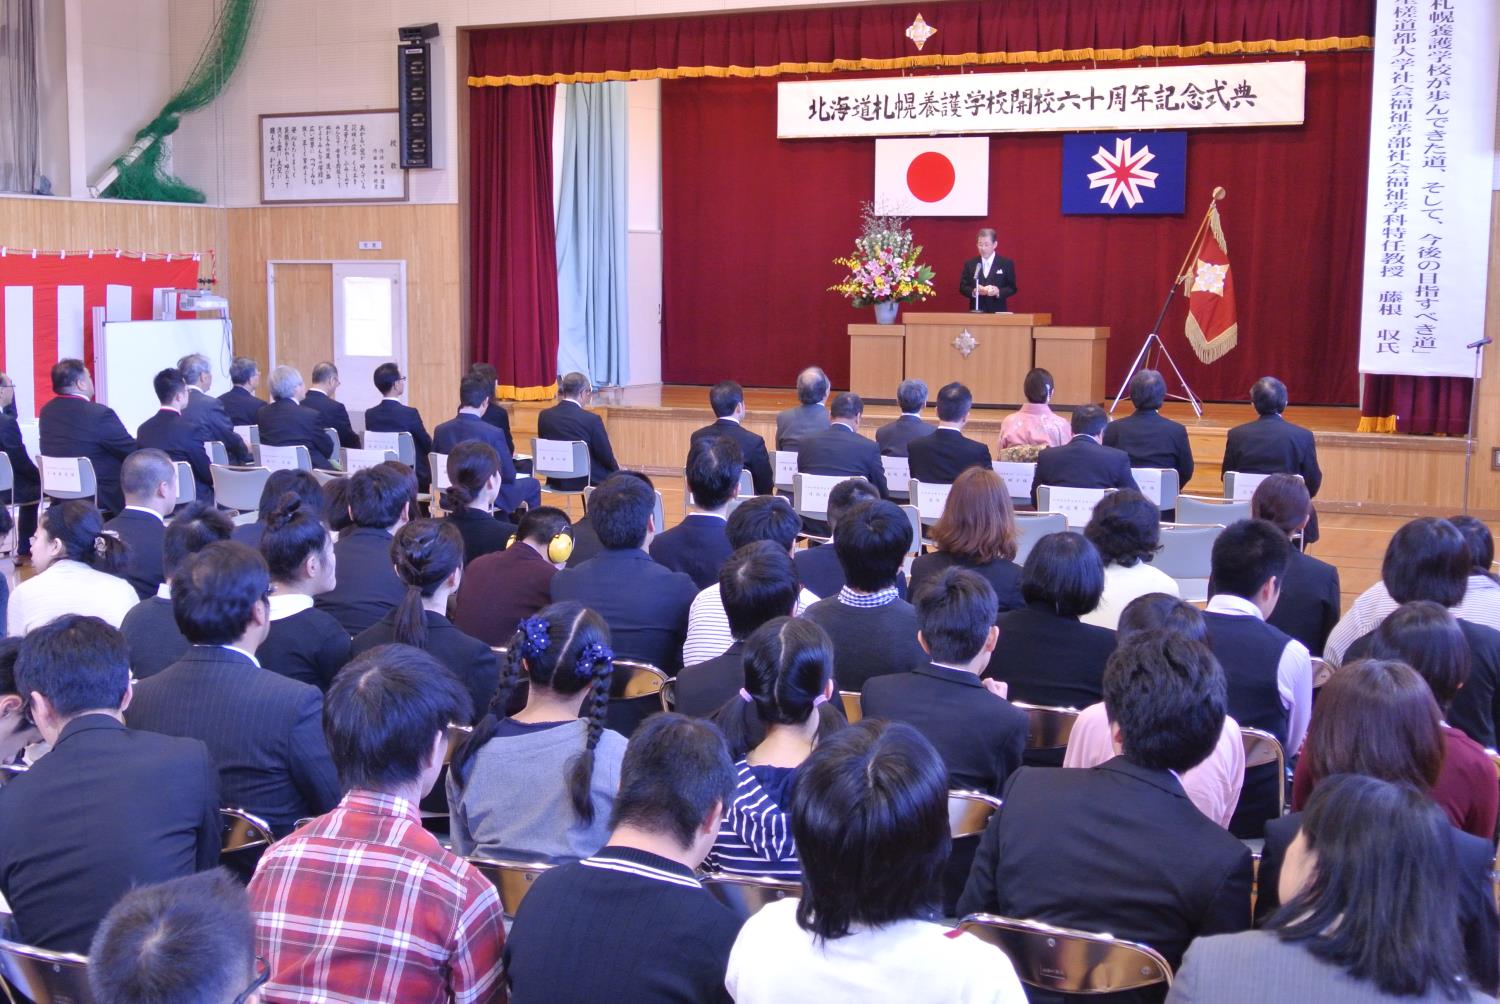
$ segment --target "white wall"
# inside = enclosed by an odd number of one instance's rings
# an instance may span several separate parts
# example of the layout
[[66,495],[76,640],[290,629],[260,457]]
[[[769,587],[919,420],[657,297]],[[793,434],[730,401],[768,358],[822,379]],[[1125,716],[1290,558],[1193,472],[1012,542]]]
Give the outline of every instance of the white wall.
[[175,43],[169,32],[169,6],[174,0],[78,0],[82,32],[82,86],[83,172],[90,183],[131,146],[136,132],[146,125],[170,98],[174,84],[170,55]]

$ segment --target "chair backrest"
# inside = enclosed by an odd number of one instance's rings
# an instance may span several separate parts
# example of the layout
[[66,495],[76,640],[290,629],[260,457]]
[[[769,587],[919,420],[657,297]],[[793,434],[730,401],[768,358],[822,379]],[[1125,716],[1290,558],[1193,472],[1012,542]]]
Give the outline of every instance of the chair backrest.
[[490,881],[497,890],[505,917],[513,918],[538,875],[554,866],[548,862],[492,859],[479,857],[468,857],[468,862]]
[[387,449],[368,449],[344,448],[341,453],[343,466],[345,473],[352,474],[357,471],[372,467],[384,462],[398,460],[397,452]]
[[921,482],[913,478],[908,483],[909,500],[918,509],[921,521],[925,525],[935,524],[942,516],[947,500],[952,488],[951,484],[935,484]]
[[1132,475],[1143,495],[1164,511],[1174,509],[1180,488],[1178,471],[1171,468],[1132,468]]
[[78,499],[94,499],[97,495],[97,481],[91,460],[86,457],[58,457],[38,456],[37,465],[39,469],[42,493],[50,497],[65,500]]
[[616,659],[613,664],[610,696],[612,700],[651,697],[659,695],[670,680],[668,674],[651,664],[632,660]]
[[0,452],[0,491],[11,491],[14,487],[14,471],[8,454]]
[[659,694],[663,712],[674,712],[676,705],[676,678],[671,678],[663,686]]
[[586,478],[590,476],[591,465],[588,447],[584,441],[549,440],[533,437],[531,441],[533,458],[533,470],[536,475],[558,478]]
[[1019,564],[1024,564],[1027,557],[1038,541],[1043,537],[1054,533],[1063,532],[1068,529],[1067,517],[1062,513],[1043,512],[1015,513],[1018,533],[1018,547],[1015,561]]
[[204,448],[211,464],[216,464],[227,466],[229,462],[227,448],[222,441],[210,440],[204,442]]
[[905,499],[910,496],[906,487],[911,479],[909,465],[909,457],[882,456],[881,460],[889,496],[893,499]]
[[1018,701],[1011,701],[1013,706],[1025,712],[1028,718],[1028,732],[1026,748],[1033,750],[1060,749],[1066,747],[1079,714],[1079,709],[1029,704]]
[[975,914],[964,918],[959,929],[978,937],[1003,951],[1012,963],[1019,979],[1027,985],[1054,992],[1100,993],[1127,991],[1162,983],[1171,985],[1173,977],[1171,966],[1158,952],[1148,946],[1107,935],[1057,927],[1037,921],[1008,918],[989,914]]
[[444,761],[445,765],[449,764],[454,753],[458,746],[473,733],[473,727],[459,723],[450,722],[447,728]]
[[950,835],[955,840],[979,835],[984,831],[993,815],[1002,805],[1001,799],[981,792],[962,790],[949,790],[948,795],[948,808]]
[[387,450],[395,453],[398,460],[410,467],[415,467],[416,454],[414,437],[408,432],[378,432],[364,431],[362,440],[364,448],[368,450]]
[[1331,679],[1337,669],[1337,665],[1331,664],[1318,656],[1312,656],[1311,661],[1313,676],[1312,686],[1314,690],[1321,688]]
[[0,940],[0,972],[6,985],[36,1004],[91,1004],[94,1000],[88,979],[88,959],[80,955],[50,951],[6,940]]
[[1161,548],[1153,558],[1152,564],[1177,582],[1182,600],[1191,601],[1206,599],[1211,568],[1211,554],[1214,543],[1224,529],[1224,525],[1191,525],[1178,523],[1161,525],[1160,532]]
[[275,446],[263,444],[259,448],[260,465],[268,470],[286,469],[312,471],[311,455],[307,447],[302,445],[290,446]]
[[1035,476],[1036,462],[992,461],[992,468],[1003,480],[1013,501],[1023,501],[1030,505],[1031,491]]
[[907,515],[912,531],[912,540],[907,552],[908,558],[913,557],[921,554],[923,543],[923,530],[919,509],[914,504],[903,504],[899,507]]
[[[1232,471],[1224,471],[1223,476],[1224,498],[1241,502],[1249,502],[1260,484],[1273,475]],[[1299,480],[1304,480],[1301,474],[1293,474]]]
[[1285,782],[1286,764],[1284,750],[1279,740],[1272,734],[1263,730],[1241,725],[1240,727],[1245,756],[1245,766],[1247,771],[1252,768],[1269,764],[1276,764],[1278,782],[1277,786],[1277,818],[1285,813]]
[[341,448],[341,443],[337,430],[330,428],[324,428],[323,432],[328,442],[328,447],[326,451],[327,456],[332,457],[337,456]]
[[797,451],[772,451],[774,486],[778,489],[791,491],[794,477],[797,472]]
[[233,427],[233,431],[237,434],[246,445],[252,447],[259,446],[261,442],[259,428],[257,424],[250,424],[248,425],[237,425]]
[[174,466],[177,478],[177,493],[176,504],[180,506],[193,502],[196,497],[196,484],[191,465],[184,461],[174,461]]
[[210,469],[216,502],[220,505],[242,512],[254,512],[258,510],[260,496],[271,473],[268,469],[260,467],[247,469],[241,469],[215,464]]
[[[844,481],[851,480],[850,476],[840,475],[816,475],[798,472],[793,477],[793,500],[794,510],[801,516],[822,519],[826,517],[828,496],[833,488]],[[858,480],[868,480],[861,477]]]
[[1220,523],[1226,525],[1241,520],[1250,518],[1250,504],[1248,500],[1239,501],[1190,495],[1179,495],[1177,502],[1176,513],[1177,522],[1187,524],[1209,524]]
[[432,452],[428,455],[433,491],[438,492],[451,488],[451,481],[448,474],[447,467],[448,455]]
[[221,827],[221,843],[220,864],[243,882],[248,882],[266,849],[273,843],[274,837],[270,827],[263,819],[241,809],[224,807],[220,809]]
[[310,472],[320,487],[325,487],[334,481],[338,480],[347,476],[345,472],[328,471],[320,469],[315,469]]
[[848,722],[853,723],[860,721],[862,717],[861,693],[856,691],[841,691],[839,693],[840,702]]
[[1065,516],[1069,527],[1081,528],[1087,525],[1094,509],[1102,498],[1116,489],[1105,488],[1082,488],[1042,485],[1037,488],[1038,511],[1061,513]]
[[752,915],[768,904],[787,898],[800,898],[802,889],[801,884],[767,877],[746,875],[717,874],[702,877],[701,881],[706,890],[737,916],[743,919]]

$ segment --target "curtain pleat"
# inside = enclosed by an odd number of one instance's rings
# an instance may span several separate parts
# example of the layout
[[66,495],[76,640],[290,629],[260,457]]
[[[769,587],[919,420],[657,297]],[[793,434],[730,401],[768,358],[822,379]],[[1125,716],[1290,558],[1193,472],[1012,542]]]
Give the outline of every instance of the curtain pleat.
[[37,190],[39,179],[39,112],[37,62],[37,0],[0,0],[0,192],[32,193]]

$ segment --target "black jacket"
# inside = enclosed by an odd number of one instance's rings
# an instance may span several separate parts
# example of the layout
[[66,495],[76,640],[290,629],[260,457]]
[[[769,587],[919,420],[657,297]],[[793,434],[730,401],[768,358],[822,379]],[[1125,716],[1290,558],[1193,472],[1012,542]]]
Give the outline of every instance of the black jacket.
[[257,425],[259,412],[268,402],[255,396],[243,386],[235,386],[218,397],[233,425]]
[[[574,401],[565,399],[537,414],[538,439],[561,441],[582,441],[587,444],[590,457],[590,482],[596,485],[619,468],[603,421],[600,416],[585,409]],[[548,478],[549,485],[557,490],[576,491],[585,487],[584,479],[558,479]]]
[[534,477],[519,478],[511,450],[508,429],[502,430],[478,416],[461,412],[454,418],[439,424],[433,432],[433,451],[441,455],[450,454],[459,443],[475,440],[491,445],[499,458],[502,486],[495,505],[511,513],[522,501],[534,507],[540,504],[540,485]]
[[331,614],[351,636],[357,635],[376,622],[404,598],[406,588],[395,573],[391,556],[392,535],[382,528],[354,527],[343,532],[335,545],[337,583],[334,589],[315,598],[315,607]]
[[17,419],[7,414],[0,413],[0,447],[8,457],[11,463],[14,480],[15,502],[34,501],[39,498],[40,484],[40,474],[25,446]]
[[320,390],[308,388],[300,405],[310,409],[316,413],[323,428],[329,428],[334,430],[342,447],[349,448],[360,448],[362,439],[354,431],[345,405]]
[[481,556],[505,549],[517,530],[516,525],[474,508],[467,507],[447,513],[445,519],[457,528],[464,539],[466,565]]
[[860,435],[847,425],[835,422],[825,431],[805,438],[798,449],[797,472],[827,476],[866,477],[884,498],[888,492],[879,446],[875,442]]
[[990,467],[992,460],[988,446],[966,437],[958,430],[938,428],[932,435],[913,440],[908,446],[909,468],[912,479],[931,484],[950,484],[968,467]]
[[107,513],[119,512],[125,506],[119,479],[122,462],[138,447],[115,412],[106,406],[78,397],[63,395],[46,402],[39,413],[39,443],[41,455],[49,457],[88,457],[92,463],[97,481],[99,509]]
[[315,410],[301,407],[294,399],[284,398],[263,406],[257,415],[262,445],[281,446],[304,446],[308,449],[313,467],[330,470],[330,442],[320,416]]
[[1294,548],[1281,585],[1280,597],[1267,622],[1305,645],[1312,654],[1321,655],[1329,635],[1341,616],[1341,589],[1338,569]]
[[774,472],[764,438],[730,419],[722,418],[709,425],[695,430],[690,436],[690,445],[707,436],[722,436],[732,439],[741,449],[744,467],[751,472],[755,495],[766,495],[774,492]]
[[909,456],[909,444],[915,440],[932,435],[937,430],[936,426],[924,421],[919,415],[904,414],[876,430],[876,441],[881,451],[882,456],[901,457]]
[[1000,640],[983,676],[1007,682],[1010,699],[1038,705],[1083,708],[1102,700],[1102,675],[1116,642],[1115,631],[1056,614],[1050,604],[1034,603],[999,615]]
[[174,462],[181,461],[189,464],[194,478],[196,498],[201,501],[212,501],[213,489],[210,461],[198,428],[185,414],[164,407],[139,425],[136,438],[138,449],[154,448],[165,452]]
[[142,599],[154,596],[164,580],[163,555],[165,524],[155,513],[131,509],[125,509],[104,524],[104,528],[117,534],[126,543],[128,563],[123,575],[131,584]]
[[507,445],[507,452],[513,455],[516,451],[514,441],[510,428],[509,413],[492,399],[487,402],[486,410],[482,416],[482,420],[503,432]]
[[267,638],[256,652],[257,658],[267,670],[316,687],[326,693],[338,671],[351,659],[351,637],[328,612],[311,607],[285,617],[272,620]]
[[142,600],[128,611],[119,628],[129,647],[131,672],[138,681],[157,673],[180,660],[191,647],[177,625],[170,599],[152,595]]
[[[246,443],[234,430],[234,426],[255,424],[254,413],[245,421],[241,422],[231,416],[222,399],[211,396],[197,388],[190,388],[189,398],[182,414],[194,427],[198,442],[219,441],[224,444],[230,461],[237,464],[249,464],[253,462],[253,456]],[[257,408],[261,402],[251,397]]]
[[[824,544],[816,544],[797,551],[794,557],[794,564],[801,586],[821,599],[837,595],[846,583],[846,578],[832,542]],[[896,582],[899,598],[908,599],[908,586],[905,573],[898,570]]]
[[[424,610],[427,639],[422,648],[450,670],[470,693],[475,721],[487,712],[498,685],[499,665],[497,654],[484,642],[465,634],[440,614]],[[395,642],[394,610],[353,639],[352,655],[356,657],[372,648]]]
[[1164,417],[1155,409],[1137,411],[1107,425],[1103,435],[1103,444],[1123,451],[1129,456],[1132,467],[1174,469],[1178,472],[1180,489],[1185,490],[1194,470],[1194,463],[1186,428],[1181,424]]
[[417,409],[403,404],[392,398],[387,398],[365,412],[365,428],[367,432],[410,433],[413,438],[415,450],[415,468],[420,490],[427,491],[431,476],[428,455],[433,449],[433,444]]
[[1131,472],[1131,462],[1129,456],[1120,450],[1102,445],[1089,436],[1076,436],[1065,445],[1045,448],[1038,454],[1032,491],[1032,503],[1037,504],[1038,488],[1043,485],[1082,488],[1115,488],[1139,490]]
[[552,601],[577,600],[600,614],[608,624],[616,657],[648,662],[671,674],[680,668],[690,606],[698,591],[691,578],[656,563],[643,549],[605,550],[584,564],[559,571],[551,580]]
[[675,527],[654,537],[649,548],[651,558],[670,570],[688,575],[700,590],[717,582],[720,567],[732,552],[726,532],[727,521],[721,516],[692,512]]
[[[1315,498],[1320,488],[1322,475],[1317,459],[1315,441],[1311,431],[1288,422],[1280,415],[1260,415],[1257,420],[1229,429],[1220,474],[1229,472],[1263,474],[1285,473],[1302,475],[1310,496]],[[1305,542],[1311,544],[1319,539],[1317,514],[1314,510],[1304,531]]]
[[978,309],[982,312],[1000,312],[1008,310],[1007,299],[1017,292],[1014,262],[997,254],[992,257],[990,272],[984,273],[982,257],[978,256],[968,259],[962,267],[958,292],[967,300],[968,309],[975,306],[974,292],[976,285],[995,285],[1000,293],[997,297],[979,296]]
[[708,717],[715,713],[744,687],[743,641],[735,641],[724,653],[714,658],[682,669],[676,677],[676,712],[697,717]]

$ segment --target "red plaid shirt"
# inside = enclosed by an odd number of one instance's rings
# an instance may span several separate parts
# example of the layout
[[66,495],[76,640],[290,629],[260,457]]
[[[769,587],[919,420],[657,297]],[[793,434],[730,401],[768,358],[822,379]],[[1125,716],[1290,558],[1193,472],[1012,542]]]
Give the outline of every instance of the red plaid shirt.
[[366,790],[348,793],[337,808],[274,844],[263,857],[249,888],[256,929],[257,953],[268,960],[271,977],[261,991],[262,1001],[300,1004],[325,1001],[415,1004],[472,1004],[504,1000],[502,910],[495,888],[467,862],[444,849],[421,825],[416,806],[407,800]]

